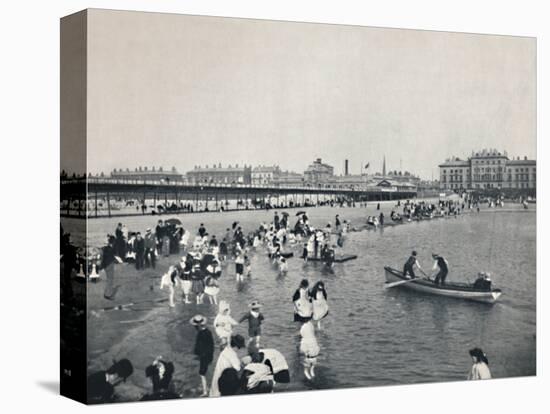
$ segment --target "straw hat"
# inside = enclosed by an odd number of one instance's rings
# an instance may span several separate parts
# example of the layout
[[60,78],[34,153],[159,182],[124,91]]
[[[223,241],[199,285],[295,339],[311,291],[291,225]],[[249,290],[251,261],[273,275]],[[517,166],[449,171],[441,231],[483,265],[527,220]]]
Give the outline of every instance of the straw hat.
[[190,324],[191,324],[194,326],[202,326],[206,325],[207,321],[207,318],[199,314],[197,315],[196,315],[190,320]]
[[262,307],[262,304],[257,300],[253,300],[248,306],[252,309],[258,309]]

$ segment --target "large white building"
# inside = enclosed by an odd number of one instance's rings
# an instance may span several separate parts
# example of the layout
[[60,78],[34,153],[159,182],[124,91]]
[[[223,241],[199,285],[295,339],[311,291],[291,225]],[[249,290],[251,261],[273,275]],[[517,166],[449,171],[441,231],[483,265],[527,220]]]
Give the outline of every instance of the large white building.
[[456,157],[449,158],[443,163],[439,165],[440,171],[440,188],[444,190],[499,189],[536,189],[536,160],[527,160],[527,157],[510,159],[506,153],[493,149],[474,152],[466,161]]

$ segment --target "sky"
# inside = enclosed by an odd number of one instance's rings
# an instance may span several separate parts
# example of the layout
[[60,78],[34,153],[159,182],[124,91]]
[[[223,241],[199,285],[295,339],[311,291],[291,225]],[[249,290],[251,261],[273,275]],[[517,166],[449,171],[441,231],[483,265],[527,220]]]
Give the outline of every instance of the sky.
[[536,42],[533,38],[303,23],[113,11],[91,10],[88,15],[87,106],[88,170],[93,173],[140,166],[175,167],[182,173],[198,165],[226,164],[279,165],[285,170],[303,172],[316,157],[334,166],[336,175],[343,173],[344,159],[349,159],[351,173],[359,174],[363,165],[370,163],[369,173],[381,171],[384,155],[388,170],[404,169],[428,179],[439,176],[438,164],[453,155],[465,158],[478,149],[495,148],[514,156],[536,158]]

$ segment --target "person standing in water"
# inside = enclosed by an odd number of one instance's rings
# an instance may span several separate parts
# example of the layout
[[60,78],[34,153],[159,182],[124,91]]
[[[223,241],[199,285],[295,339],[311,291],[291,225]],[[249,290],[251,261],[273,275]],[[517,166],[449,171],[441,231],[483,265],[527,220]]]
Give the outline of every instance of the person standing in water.
[[208,396],[208,386],[206,376],[209,365],[213,362],[214,348],[214,343],[213,336],[209,329],[206,327],[207,319],[201,315],[195,315],[189,322],[197,329],[197,334],[194,349],[194,353],[199,360],[199,374],[203,391],[201,396]]
[[448,264],[447,260],[443,257],[439,255],[434,253],[432,256],[434,260],[434,264],[432,270],[436,270],[439,269],[439,271],[435,277],[434,282],[435,284],[440,285],[438,284],[444,285],[448,272]]
[[314,327],[311,321],[310,321],[303,324],[300,330],[301,340],[299,349],[304,358],[303,362],[304,368],[304,374],[308,380],[312,380],[315,376],[315,368],[317,364],[317,359],[320,352],[320,348],[316,339]]
[[221,346],[224,347],[228,343],[231,336],[233,332],[233,326],[238,325],[238,322],[233,319],[230,314],[231,313],[230,304],[226,301],[222,300],[219,302],[218,313],[214,320],[214,325],[215,331],[219,338],[221,342]]
[[255,300],[249,304],[250,311],[241,317],[238,322],[241,323],[248,320],[249,344],[253,343],[259,348],[261,333],[261,325],[264,319],[263,315],[260,311],[262,305],[261,305],[259,301]]
[[327,316],[329,312],[329,308],[327,302],[327,294],[325,286],[323,281],[320,281],[315,284],[311,290],[310,295],[312,300],[313,310],[313,321],[317,321],[317,328],[321,331],[321,320]]
[[292,299],[294,303],[295,308],[294,315],[294,322],[307,322],[312,319],[313,309],[309,292],[308,287],[309,287],[309,283],[307,279],[302,279],[299,287],[294,294]]
[[492,379],[488,364],[488,360],[485,354],[481,349],[476,347],[470,350],[469,353],[473,361],[473,364],[467,378],[469,380],[475,380]]
[[245,262],[243,253],[237,250],[236,255],[235,261],[236,281],[239,282],[244,282],[244,264]]

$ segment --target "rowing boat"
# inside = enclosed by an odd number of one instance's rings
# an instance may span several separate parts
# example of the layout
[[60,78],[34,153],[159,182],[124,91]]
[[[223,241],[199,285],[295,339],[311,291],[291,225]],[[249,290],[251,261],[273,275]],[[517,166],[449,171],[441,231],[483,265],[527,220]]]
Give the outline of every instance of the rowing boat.
[[394,285],[411,290],[443,296],[469,300],[494,304],[503,292],[499,289],[484,290],[475,288],[470,284],[462,283],[447,283],[443,285],[438,285],[426,278],[419,278],[412,281],[408,278],[404,276],[402,272],[387,266],[385,268],[385,277],[387,283],[404,282],[404,283]]

